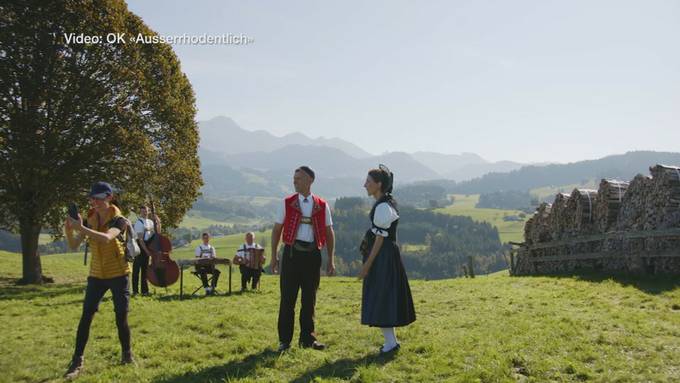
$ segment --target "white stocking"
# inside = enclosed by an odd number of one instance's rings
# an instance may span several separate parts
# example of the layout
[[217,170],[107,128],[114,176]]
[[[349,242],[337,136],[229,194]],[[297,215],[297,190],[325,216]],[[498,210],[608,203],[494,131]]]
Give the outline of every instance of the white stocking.
[[397,345],[397,341],[396,336],[395,329],[394,327],[391,327],[387,328],[381,328],[383,335],[385,339],[385,343],[383,344],[383,348],[387,350],[391,349]]

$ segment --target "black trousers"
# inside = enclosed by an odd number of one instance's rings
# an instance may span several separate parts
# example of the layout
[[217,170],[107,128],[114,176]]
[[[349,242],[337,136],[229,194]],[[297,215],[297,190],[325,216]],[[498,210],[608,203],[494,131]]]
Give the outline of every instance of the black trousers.
[[244,265],[240,265],[241,281],[242,290],[246,289],[249,282],[252,280],[252,290],[256,289],[260,279],[261,274],[261,270],[255,269],[250,268]]
[[148,286],[147,273],[147,268],[149,264],[149,255],[141,248],[141,253],[136,257],[133,263],[132,278],[132,288],[133,294],[139,293],[140,275],[141,277],[141,294],[148,294],[149,290]]
[[74,356],[79,357],[83,356],[84,350],[88,340],[90,327],[95,314],[98,310],[100,302],[107,291],[111,290],[119,339],[123,353],[130,351],[130,331],[127,318],[128,314],[130,294],[129,289],[129,278],[127,274],[123,276],[109,279],[101,279],[92,277],[88,277],[82,315],[78,326]]
[[312,344],[316,339],[315,334],[314,317],[317,292],[320,280],[321,254],[319,250],[307,251],[299,251],[286,244],[281,261],[280,284],[280,290],[281,296],[278,323],[279,342],[284,343],[290,343],[293,337],[295,314],[295,307],[299,290],[301,290],[301,307],[299,316],[300,328],[299,342],[306,344]]
[[204,288],[208,288],[208,279],[207,275],[212,273],[213,277],[211,286],[214,290],[216,288],[219,277],[221,273],[214,265],[196,265],[196,272],[199,276],[202,282]]

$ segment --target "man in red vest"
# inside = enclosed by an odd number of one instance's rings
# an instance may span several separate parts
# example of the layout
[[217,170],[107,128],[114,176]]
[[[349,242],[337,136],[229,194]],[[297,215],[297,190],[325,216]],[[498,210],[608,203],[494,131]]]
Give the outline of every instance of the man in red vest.
[[[300,317],[300,333],[299,342],[301,347],[322,350],[327,346],[317,341],[314,330],[314,315],[317,290],[320,282],[321,250],[325,245],[328,252],[327,275],[335,274],[334,255],[334,234],[330,209],[326,201],[311,193],[311,186],[315,178],[314,171],[305,165],[295,170],[293,181],[296,193],[285,198],[272,232],[272,273],[278,273],[280,264],[280,289],[281,295],[278,321],[279,345],[279,352],[288,350],[293,337],[295,310],[298,292],[302,290]],[[278,258],[278,246],[283,233],[284,250],[280,262]]]

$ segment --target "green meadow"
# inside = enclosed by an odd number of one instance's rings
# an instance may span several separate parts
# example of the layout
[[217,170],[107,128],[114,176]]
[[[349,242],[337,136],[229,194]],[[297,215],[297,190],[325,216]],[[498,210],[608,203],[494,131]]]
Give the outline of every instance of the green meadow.
[[[178,283],[166,289],[156,289],[153,296],[132,298],[129,317],[136,365],[121,366],[112,303],[107,294],[94,321],[85,358],[85,369],[78,382],[335,382],[340,381],[379,382],[674,382],[680,377],[680,290],[677,278],[575,277],[510,277],[504,272],[472,279],[410,281],[418,318],[414,324],[396,331],[403,348],[398,354],[384,358],[376,352],[383,339],[378,330],[359,325],[361,283],[354,278],[322,277],[317,306],[317,329],[320,337],[330,348],[322,352],[297,348],[281,355],[274,351],[277,346],[276,323],[279,296],[277,276],[265,274],[259,291],[207,297],[199,296],[178,300]],[[0,382],[38,382],[59,381],[71,357],[87,272],[80,253],[43,256],[44,273],[55,278],[55,284],[40,286],[18,286],[13,283],[21,275],[20,255],[0,251],[0,320],[6,328],[0,334]],[[219,254],[230,256],[241,240],[241,235],[214,239]],[[176,250],[175,258],[191,256],[191,247]],[[186,273],[188,287],[198,287],[199,281]],[[226,277],[221,283],[222,291],[226,291]]]
[[479,194],[465,195],[460,195],[456,194],[452,196],[455,198],[453,205],[435,210],[436,212],[461,216],[468,216],[477,221],[486,222],[498,228],[501,241],[506,242],[512,241],[519,242],[523,242],[523,235],[524,225],[528,216],[521,221],[504,221],[503,217],[510,216],[518,216],[522,211],[497,209],[479,208],[475,207],[479,199]]

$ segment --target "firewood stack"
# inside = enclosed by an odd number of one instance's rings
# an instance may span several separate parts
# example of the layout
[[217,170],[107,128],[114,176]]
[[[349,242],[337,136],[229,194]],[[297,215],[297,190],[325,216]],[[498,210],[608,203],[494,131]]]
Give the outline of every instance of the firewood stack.
[[558,193],[556,196],[552,205],[549,221],[553,239],[558,240],[562,238],[567,229],[568,216],[567,211],[567,202],[570,196],[564,193]]
[[[680,235],[677,230],[663,230],[680,228],[680,167],[660,165],[650,167],[651,176],[637,175],[630,183],[613,180],[602,180],[598,190],[574,189],[571,195],[557,194],[552,205],[542,204],[525,226],[525,243],[529,245],[520,250],[513,272],[518,275],[595,270],[680,274]],[[541,246],[530,246],[541,242],[548,242]],[[591,235],[605,232],[608,235]]]
[[594,230],[594,211],[597,194],[597,190],[587,189],[581,189],[575,188],[568,199],[566,209],[570,214],[571,222],[568,221],[567,225],[569,234],[573,236],[593,234]]
[[616,223],[622,204],[624,196],[629,186],[629,182],[606,179],[602,179],[599,186],[595,203],[595,214],[596,228],[599,232],[603,233],[616,228]]
[[651,188],[647,197],[645,230],[665,229],[680,226],[680,168],[672,166],[658,165],[649,168],[652,175]]
[[622,204],[617,221],[617,229],[620,231],[632,231],[643,230],[647,221],[647,203],[648,195],[651,191],[653,182],[651,177],[638,174],[630,183],[628,188],[623,198]]
[[551,204],[545,203],[541,203],[532,217],[526,222],[524,230],[525,232],[525,237],[528,243],[534,243],[547,242],[552,240],[552,235],[550,223]]

